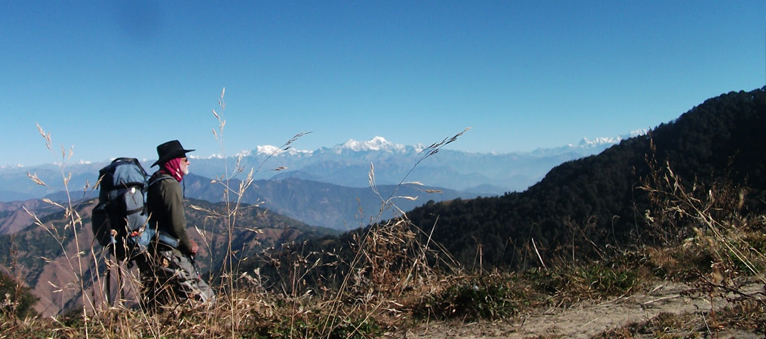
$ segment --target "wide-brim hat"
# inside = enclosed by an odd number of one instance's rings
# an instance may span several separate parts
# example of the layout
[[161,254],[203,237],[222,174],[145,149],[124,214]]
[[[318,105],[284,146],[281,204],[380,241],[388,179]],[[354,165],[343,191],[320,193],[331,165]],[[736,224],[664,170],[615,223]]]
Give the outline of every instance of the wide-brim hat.
[[184,149],[180,142],[177,140],[172,140],[157,146],[158,160],[150,166],[153,167],[159,164],[162,164],[170,160],[175,158],[184,157],[186,153],[194,151],[194,149],[189,149],[191,150]]

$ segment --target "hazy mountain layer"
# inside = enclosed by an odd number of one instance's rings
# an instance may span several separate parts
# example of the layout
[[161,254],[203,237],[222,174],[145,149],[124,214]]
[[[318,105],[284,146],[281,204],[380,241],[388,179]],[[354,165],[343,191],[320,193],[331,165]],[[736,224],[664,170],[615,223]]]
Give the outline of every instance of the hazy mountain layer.
[[[485,195],[497,195],[512,191],[521,191],[540,180],[551,168],[563,162],[598,153],[624,138],[600,138],[592,141],[585,139],[579,144],[564,146],[552,149],[539,149],[532,152],[501,154],[464,152],[444,149],[437,156],[426,159],[415,167],[424,145],[408,146],[390,143],[379,136],[369,141],[362,142],[351,140],[343,144],[313,151],[303,151],[292,149],[283,150],[273,146],[258,146],[254,151],[242,152],[241,167],[248,171],[252,168],[259,169],[255,175],[256,179],[281,179],[292,177],[350,187],[369,187],[368,171],[374,166],[377,185],[395,185],[403,181],[418,181],[430,186]],[[61,170],[53,165],[30,167],[0,166],[0,201],[14,201],[38,198],[64,190]],[[68,164],[64,172],[73,174],[68,186],[75,196],[80,196],[86,183],[94,184],[97,180],[98,170],[108,162],[104,161],[85,164]],[[194,158],[191,168],[192,173],[209,178],[223,176],[224,160],[216,157],[206,158]],[[27,173],[34,173],[49,186],[45,187],[36,184],[28,178]],[[227,160],[230,169],[234,168],[236,157],[232,157]],[[155,159],[143,159],[142,163],[149,166]],[[131,155],[117,154],[114,157]]]

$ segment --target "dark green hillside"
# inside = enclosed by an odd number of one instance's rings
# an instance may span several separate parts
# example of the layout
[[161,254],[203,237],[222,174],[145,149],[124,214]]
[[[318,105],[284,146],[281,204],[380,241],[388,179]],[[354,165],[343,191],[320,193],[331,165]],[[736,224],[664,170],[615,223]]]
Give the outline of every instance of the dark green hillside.
[[549,172],[543,180],[523,193],[511,193],[500,197],[460,200],[420,207],[409,213],[410,220],[428,231],[436,223],[434,240],[441,243],[464,264],[472,268],[481,249],[484,266],[516,266],[539,263],[532,250],[536,246],[544,260],[557,256],[566,258],[598,255],[590,241],[602,249],[609,245],[617,247],[633,246],[650,240],[644,231],[643,212],[649,208],[646,195],[636,187],[649,173],[646,157],[652,157],[651,140],[657,146],[654,155],[661,166],[666,162],[689,186],[696,178],[701,184],[729,180],[736,185],[745,185],[751,188],[747,208],[752,211],[762,208],[764,200],[766,158],[766,94],[763,88],[749,92],[732,92],[708,100],[684,114],[676,121],[660,125],[648,135],[625,140],[598,155],[562,164]]
[[749,92],[729,93],[709,100],[680,117],[675,123],[659,126],[654,136],[654,140],[657,145],[658,159],[669,159],[678,173],[685,177],[690,178],[695,175],[703,179],[713,178],[728,173],[736,182],[747,183],[755,192],[754,200],[761,200],[766,186],[766,130],[766,109],[765,88]]
[[16,316],[23,318],[29,316],[34,315],[33,305],[38,301],[38,298],[31,294],[29,288],[18,283],[12,276],[7,274],[4,270],[0,269],[0,296],[3,296],[4,300],[11,301],[11,303],[19,303],[14,308],[10,306],[13,304],[0,304],[0,314],[9,313],[12,311]]

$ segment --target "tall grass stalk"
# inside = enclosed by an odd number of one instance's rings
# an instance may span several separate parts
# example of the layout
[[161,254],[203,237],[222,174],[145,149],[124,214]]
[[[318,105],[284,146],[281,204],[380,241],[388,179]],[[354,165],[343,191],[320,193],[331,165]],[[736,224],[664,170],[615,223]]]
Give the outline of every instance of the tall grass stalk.
[[[424,258],[428,246],[422,247],[422,251],[413,251],[420,254],[416,258],[398,257],[397,252],[410,250],[409,246],[415,245],[418,250],[422,246],[413,239],[417,236],[412,232],[412,228],[416,228],[406,217],[406,213],[397,207],[396,199],[416,200],[417,197],[395,195],[398,188],[404,185],[423,186],[421,182],[406,182],[409,176],[421,162],[436,154],[444,147],[454,142],[471,128],[467,128],[452,137],[448,137],[439,142],[431,144],[419,153],[413,165],[388,197],[383,197],[378,190],[375,178],[374,164],[371,164],[368,174],[369,186],[380,200],[381,206],[377,214],[370,222],[370,228],[358,241],[358,249],[348,268],[348,273],[344,278],[334,298],[330,304],[330,308],[323,326],[322,333],[328,337],[337,324],[339,312],[351,282],[355,276],[352,272],[363,270],[361,262],[366,261],[369,267],[371,279],[385,279],[390,281],[381,281],[371,290],[378,290],[387,284],[394,284],[390,289],[403,291],[407,286],[416,267],[426,270],[427,262]],[[390,259],[398,259],[413,266],[401,269],[397,272],[389,271]],[[394,209],[396,220],[381,224],[382,215],[390,209]],[[383,302],[382,297],[380,303],[371,309],[376,311],[381,307]],[[428,245],[432,235],[428,234]],[[374,296],[367,296],[368,301]],[[364,317],[370,317],[368,312]]]
[[[236,283],[239,260],[235,260],[235,250],[232,246],[235,234],[235,230],[238,226],[238,218],[242,204],[242,200],[246,192],[254,182],[254,177],[275,153],[271,154],[259,164],[257,168],[252,167],[248,170],[242,166],[243,154],[239,154],[233,168],[229,168],[225,139],[225,129],[226,123],[225,116],[226,104],[224,99],[225,93],[224,87],[218,100],[219,112],[213,108],[212,112],[217,121],[217,129],[212,130],[215,139],[218,144],[222,154],[224,173],[213,181],[223,186],[223,201],[225,205],[225,211],[223,217],[227,232],[227,246],[226,253],[220,273],[223,278],[222,282],[227,285],[231,320],[230,329],[233,338],[237,328],[235,320],[236,302],[238,300]],[[280,151],[287,151],[296,140],[311,132],[302,132],[294,136],[281,146]],[[232,186],[232,181],[247,171],[247,173],[237,186]],[[260,204],[256,201],[255,206]]]
[[[24,208],[27,213],[34,219],[35,224],[43,229],[56,240],[74,276],[74,280],[65,286],[57,286],[49,282],[60,293],[74,286],[76,293],[81,295],[83,328],[85,337],[89,336],[89,326],[88,307],[94,307],[86,292],[84,279],[85,265],[82,258],[86,254],[81,247],[79,233],[83,226],[83,220],[76,208],[69,190],[69,184],[72,174],[66,172],[67,165],[73,154],[73,146],[67,151],[62,144],[60,154],[54,151],[51,134],[45,132],[38,123],[37,128],[40,134],[45,140],[46,147],[54,158],[54,162],[58,165],[66,196],[65,206],[44,197],[43,202],[61,209],[64,213],[66,222],[63,226],[64,234],[59,234],[59,230],[52,222],[50,226],[44,224],[35,214]],[[73,255],[77,262],[76,268],[72,262],[72,255],[68,254],[64,243],[67,231],[70,231],[74,242],[76,251]],[[50,187],[35,174],[27,173],[28,177],[37,184],[46,187]],[[85,192],[90,188],[86,183]]]

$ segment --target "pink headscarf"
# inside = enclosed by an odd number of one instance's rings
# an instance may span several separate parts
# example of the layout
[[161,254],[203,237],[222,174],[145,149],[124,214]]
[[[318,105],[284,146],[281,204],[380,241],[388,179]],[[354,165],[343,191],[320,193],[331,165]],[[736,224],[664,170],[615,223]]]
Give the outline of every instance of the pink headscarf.
[[183,158],[175,158],[170,160],[169,160],[161,165],[161,172],[169,174],[179,182],[181,181],[184,175],[182,171],[180,165]]

